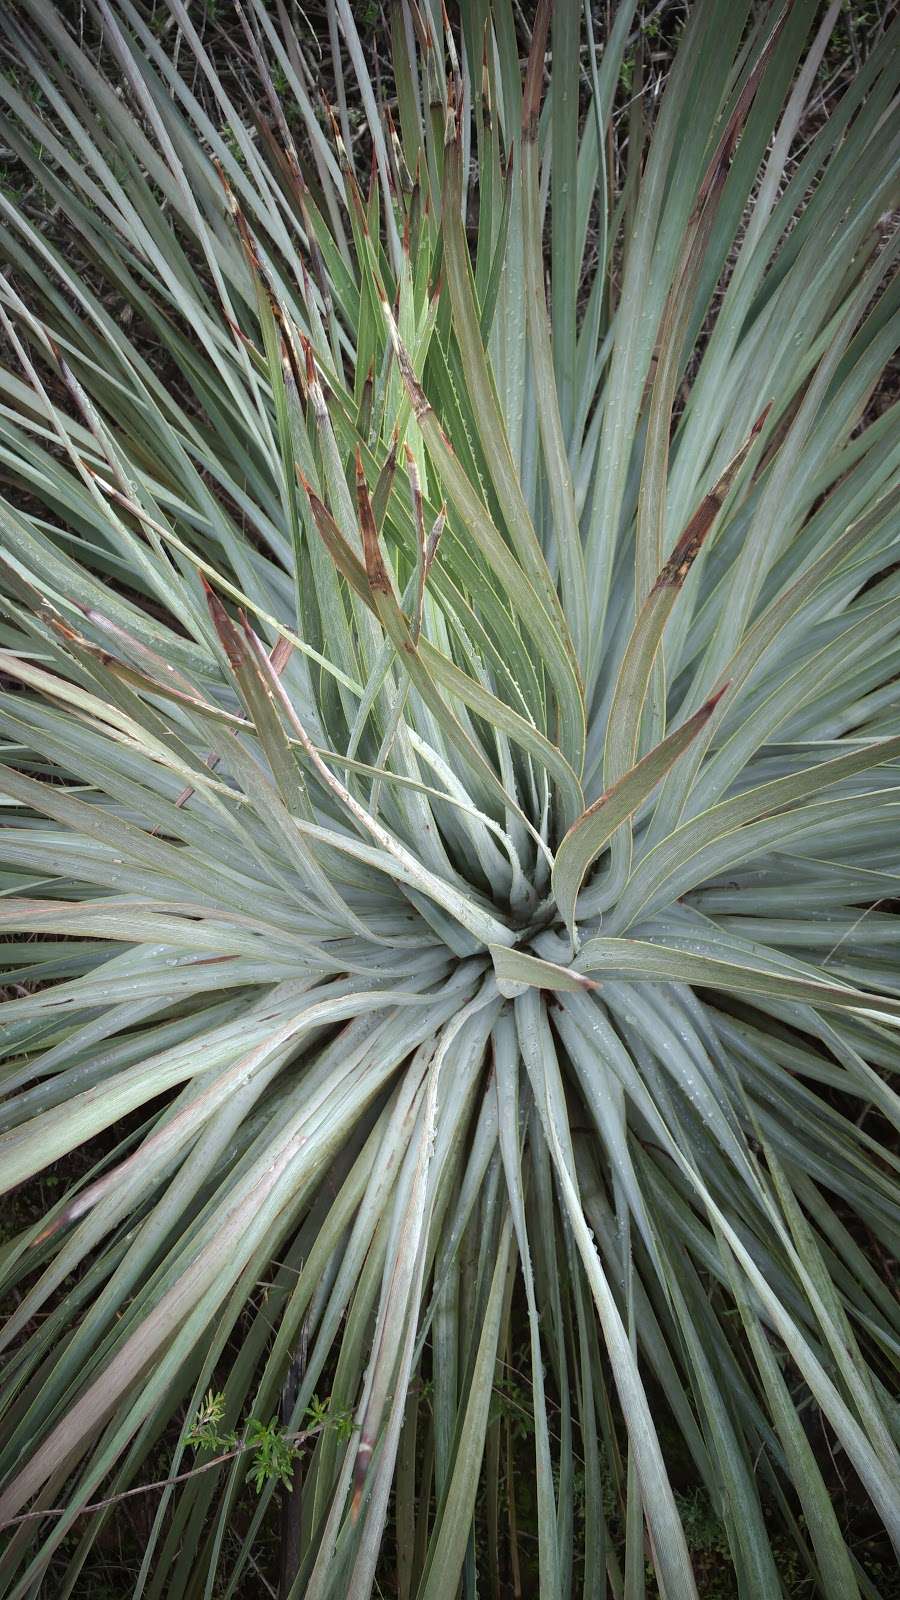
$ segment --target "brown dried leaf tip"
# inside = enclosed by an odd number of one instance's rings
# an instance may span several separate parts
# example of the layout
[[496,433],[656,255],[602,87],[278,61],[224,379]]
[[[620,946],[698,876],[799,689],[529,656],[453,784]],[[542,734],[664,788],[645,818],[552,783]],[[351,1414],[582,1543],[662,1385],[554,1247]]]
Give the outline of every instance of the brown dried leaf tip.
[[762,429],[771,408],[769,403],[758,416],[745,443],[729,463],[712,490],[705,496],[676,544],[670,557],[661,570],[655,588],[680,587],[684,582],[754,442]]
[[551,7],[550,0],[540,0],[535,17],[523,92],[522,117],[522,140],[533,141],[537,138],[539,117],[543,86],[544,62],[548,37]]
[[360,450],[357,444],[355,455],[357,500],[367,577],[372,591],[393,594],[391,582],[381,552]]
[[205,577],[201,572],[200,577],[213,624],[232,668],[238,670],[243,667],[246,657],[242,642],[223,604]]

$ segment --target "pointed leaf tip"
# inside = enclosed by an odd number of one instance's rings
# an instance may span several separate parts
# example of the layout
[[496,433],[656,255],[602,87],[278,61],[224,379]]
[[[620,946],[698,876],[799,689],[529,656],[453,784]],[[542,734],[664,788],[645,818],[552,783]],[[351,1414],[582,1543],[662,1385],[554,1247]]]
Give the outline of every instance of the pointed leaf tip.
[[697,716],[706,719],[711,715],[720,701],[731,686],[730,679],[711,695],[698,710]]

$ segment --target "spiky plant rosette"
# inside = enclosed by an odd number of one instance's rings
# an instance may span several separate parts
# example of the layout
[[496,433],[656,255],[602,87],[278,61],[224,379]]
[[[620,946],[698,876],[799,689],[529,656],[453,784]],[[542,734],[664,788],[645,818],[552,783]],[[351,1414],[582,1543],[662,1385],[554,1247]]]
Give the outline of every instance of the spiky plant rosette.
[[[5,1037],[0,1165],[8,1188],[85,1148],[70,1186],[4,1244],[2,1594],[70,1596],[121,1495],[158,1476],[135,1596],[233,1595],[248,1570],[280,1480],[262,1471],[260,1500],[235,1521],[247,1474],[244,1424],[277,1416],[298,1457],[284,1511],[283,1596],[494,1594],[521,1566],[516,1493],[532,1477],[541,1596],[642,1596],[648,1561],[667,1600],[698,1594],[671,1474],[689,1467],[723,1524],[739,1594],[780,1595],[784,1547],[828,1600],[875,1594],[833,1496],[830,1455],[898,1541],[898,1313],[883,1268],[900,1235],[896,1178],[898,972],[900,588],[896,409],[869,407],[897,330],[897,240],[886,225],[896,174],[897,21],[810,133],[804,119],[839,8],[704,0],[691,7],[654,116],[637,80],[628,110],[616,98],[625,56],[641,78],[636,7],[540,6],[524,43],[511,0],[465,0],[452,33],[432,0],[400,0],[376,76],[345,0],[328,5],[334,111],[319,92],[318,37],[259,0],[234,8],[234,63],[211,56],[188,8],[95,0],[85,38],[64,7],[26,0],[3,10],[2,140],[24,175],[22,196],[3,198],[2,553]],[[237,1445],[217,1467],[197,1444],[197,1416],[216,1417]],[[507,1375],[519,1365],[527,1426],[513,1427]]]

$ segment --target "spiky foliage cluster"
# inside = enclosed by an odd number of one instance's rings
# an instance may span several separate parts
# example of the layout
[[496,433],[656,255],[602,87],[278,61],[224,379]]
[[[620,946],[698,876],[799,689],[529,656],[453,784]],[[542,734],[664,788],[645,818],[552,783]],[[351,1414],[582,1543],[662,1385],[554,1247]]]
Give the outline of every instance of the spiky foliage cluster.
[[[400,0],[391,17],[392,68],[372,82],[347,0],[327,8],[339,80],[333,117],[317,96],[315,40],[261,0],[246,4],[244,73],[218,71],[186,6],[95,0],[99,45],[44,0],[4,8],[3,142],[30,175],[25,206],[3,199],[2,555],[5,1033],[2,1172],[11,1187],[85,1144],[77,1185],[7,1244],[2,1521],[14,1519],[0,1567],[4,1596],[70,1595],[114,1507],[83,1517],[83,1507],[156,1477],[162,1440],[172,1477],[189,1469],[205,1396],[214,1389],[224,1437],[276,1415],[295,1433],[319,1395],[354,1426],[314,1428],[288,1503],[285,1596],[495,1594],[517,1560],[516,1479],[533,1471],[542,1597],[642,1595],[647,1560],[667,1600],[697,1595],[669,1468],[688,1459],[725,1528],[739,1594],[767,1600],[783,1591],[775,1551],[793,1541],[812,1590],[835,1600],[874,1593],[832,1505],[824,1441],[897,1539],[897,1308],[877,1265],[898,1241],[894,1093],[898,984],[900,570],[896,414],[869,409],[896,328],[897,244],[886,226],[896,168],[897,28],[879,43],[814,136],[796,139],[838,9],[697,0],[651,123],[639,93],[613,131],[613,103],[637,8],[538,7],[529,45],[511,0],[465,0],[451,34],[435,0]],[[229,1596],[243,1580],[278,1474],[233,1538],[247,1462],[239,1457],[160,1492],[135,1595]],[[526,1443],[492,1398],[525,1344]]]

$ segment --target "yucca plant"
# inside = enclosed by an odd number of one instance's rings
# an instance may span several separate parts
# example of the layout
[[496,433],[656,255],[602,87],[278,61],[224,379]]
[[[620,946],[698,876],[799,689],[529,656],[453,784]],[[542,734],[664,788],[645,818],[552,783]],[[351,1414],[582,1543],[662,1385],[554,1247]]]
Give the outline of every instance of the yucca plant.
[[900,1336],[889,1266],[900,1232],[892,1070],[900,1008],[900,589],[896,407],[871,406],[897,328],[897,242],[888,225],[897,168],[898,21],[819,116],[807,116],[840,7],[702,0],[690,7],[659,98],[644,88],[638,7],[464,0],[451,27],[437,0],[401,0],[364,48],[348,0],[316,19],[256,0],[232,10],[230,50],[209,52],[200,6],[99,0],[81,9],[24,0],[3,9],[2,141],[19,189],[3,198],[2,563],[5,1046],[0,1161],[5,1187],[27,1185],[6,1237],[0,1592],[77,1597],[104,1529],[145,1485],[146,1552],[119,1592],[171,1600],[263,1592],[259,1538],[276,1528],[282,1597],[367,1597],[698,1595],[675,1487],[701,1490],[723,1530],[739,1596],[878,1594],[841,1504],[867,1505],[900,1542],[896,1373]]

